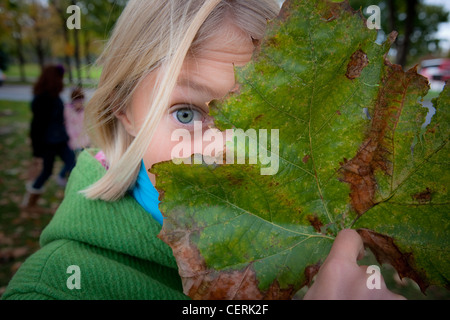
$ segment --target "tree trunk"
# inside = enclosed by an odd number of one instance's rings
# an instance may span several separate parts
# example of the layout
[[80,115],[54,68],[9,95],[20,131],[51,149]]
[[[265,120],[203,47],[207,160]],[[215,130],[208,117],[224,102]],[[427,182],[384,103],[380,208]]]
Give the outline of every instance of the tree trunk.
[[23,52],[22,34],[22,30],[20,24],[16,21],[15,20],[16,34],[14,37],[16,41],[17,50],[17,54],[19,62],[20,76],[20,81],[22,82],[26,82],[25,65],[25,60]]
[[69,34],[66,26],[66,22],[63,15],[61,16],[62,20],[62,27],[64,42],[64,59],[68,75],[70,85],[71,84],[73,84],[73,78],[71,62],[70,56],[68,52],[67,51],[67,47],[68,47],[70,43]]
[[[74,35],[75,53],[75,63],[77,71],[78,84],[81,88],[82,84],[81,69],[80,56],[80,52],[79,35],[79,31],[76,27],[73,31],[74,31]],[[72,0],[72,5],[76,5],[76,4],[75,0]]]
[[[45,54],[44,50],[43,43],[42,39],[38,36],[36,40],[35,47],[36,53],[38,60],[39,66],[40,64],[41,69],[44,69],[45,63]],[[39,30],[36,31],[39,32]]]
[[397,64],[401,65],[401,66],[405,67],[411,42],[410,41],[411,36],[414,30],[414,21],[416,18],[417,12],[417,8],[418,0],[407,0],[407,16],[405,22],[405,27],[404,38],[401,44],[398,48],[397,60]]
[[90,69],[91,65],[89,49],[90,45],[89,33],[87,32],[88,31],[84,32],[84,51],[86,67],[86,75],[87,79],[90,79]]
[[78,86],[82,86],[81,66],[80,59],[80,52],[79,37],[79,33],[78,29],[73,29],[74,33],[75,51],[75,63],[77,72]]
[[394,0],[388,0],[389,16],[388,20],[389,26],[388,34],[389,33],[393,31],[399,31],[397,30],[396,29],[396,25],[395,21],[396,21],[397,12]]
[[62,32],[64,41],[64,59],[65,67],[67,71],[69,82],[72,86],[73,82],[73,77],[71,61],[71,53],[67,51],[70,44],[70,39],[68,30],[66,24],[65,12],[62,5],[61,5],[60,1],[53,1],[53,5],[60,19],[61,23]]
[[16,40],[17,47],[17,51],[19,63],[20,75],[20,81],[22,82],[26,82],[25,63],[25,59],[23,53],[23,46],[21,37],[18,37]]

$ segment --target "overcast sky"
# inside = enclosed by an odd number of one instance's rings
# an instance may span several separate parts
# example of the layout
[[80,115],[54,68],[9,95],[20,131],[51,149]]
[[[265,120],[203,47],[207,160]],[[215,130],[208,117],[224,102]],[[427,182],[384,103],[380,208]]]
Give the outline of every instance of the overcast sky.
[[[438,33],[436,37],[436,38],[444,40],[441,43],[441,47],[450,50],[450,23],[448,22],[440,24]],[[424,3],[429,4],[437,5],[441,5],[445,7],[448,12],[450,12],[450,0],[424,0]]]

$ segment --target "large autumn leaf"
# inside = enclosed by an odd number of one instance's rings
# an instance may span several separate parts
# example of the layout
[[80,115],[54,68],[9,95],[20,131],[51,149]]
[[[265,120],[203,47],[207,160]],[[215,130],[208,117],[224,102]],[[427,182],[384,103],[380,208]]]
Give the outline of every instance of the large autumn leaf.
[[338,231],[344,228],[356,228],[380,262],[390,262],[402,275],[414,279],[424,291],[429,284],[449,287],[450,267],[449,263],[448,150],[448,112],[450,93],[448,86],[435,103],[436,113],[431,124],[423,127],[427,110],[418,102],[428,92],[428,82],[413,69],[406,72],[387,61],[386,56],[395,33],[382,46],[376,43],[377,31],[368,29],[360,12],[353,11],[347,2],[307,1],[293,0],[285,3],[278,19],[270,23],[268,34],[255,61],[238,72],[240,92],[213,106],[211,111],[219,128],[223,130],[231,128],[279,130],[279,148],[266,150],[260,144],[258,152],[274,152],[279,159],[276,175],[262,175],[260,170],[269,164],[178,165],[168,162],[159,164],[152,170],[157,176],[157,187],[161,194],[161,210],[166,217],[160,237],[173,248],[186,294],[195,299],[289,299],[303,286],[309,283],[326,257]]

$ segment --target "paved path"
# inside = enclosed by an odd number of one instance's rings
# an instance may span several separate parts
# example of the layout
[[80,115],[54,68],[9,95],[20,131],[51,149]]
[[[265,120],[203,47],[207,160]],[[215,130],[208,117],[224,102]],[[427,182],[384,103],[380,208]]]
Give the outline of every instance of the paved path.
[[[5,84],[0,87],[0,100],[21,101],[27,101],[25,102],[31,101],[33,96],[32,93],[32,86],[26,85],[21,85]],[[64,102],[70,101],[71,87],[66,87],[61,96]],[[91,98],[94,92],[94,89],[84,89],[87,100]]]

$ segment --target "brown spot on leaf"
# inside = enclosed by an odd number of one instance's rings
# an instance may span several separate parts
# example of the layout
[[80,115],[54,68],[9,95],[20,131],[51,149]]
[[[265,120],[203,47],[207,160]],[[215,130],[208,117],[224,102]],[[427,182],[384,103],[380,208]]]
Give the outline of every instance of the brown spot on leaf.
[[429,87],[427,79],[422,76],[418,75],[414,68],[406,72],[403,71],[401,66],[393,64],[386,59],[385,62],[385,75],[381,80],[380,89],[375,106],[371,125],[366,138],[353,159],[344,162],[341,166],[342,180],[350,185],[351,192],[350,194],[352,206],[358,215],[361,215],[373,206],[377,185],[374,174],[378,169],[388,176],[392,175],[392,165],[394,150],[394,141],[395,133],[402,111],[407,94],[411,87],[415,90]]
[[274,181],[270,181],[268,184],[269,187],[275,187],[279,186],[279,182]]
[[262,114],[260,115],[259,115],[256,117],[255,117],[254,121],[256,122],[263,118],[265,116]]
[[317,264],[306,267],[304,272],[305,276],[305,281],[302,285],[302,287],[306,285],[307,286],[309,287],[314,277],[319,271],[321,266],[321,262],[318,262]]
[[322,222],[318,217],[317,214],[313,214],[315,215],[308,215],[307,218],[308,222],[313,226],[316,231],[320,233],[321,232],[321,228],[324,226]]
[[161,189],[157,190],[159,191],[158,195],[159,193],[158,199],[161,203],[162,202],[165,196],[165,191]]
[[275,280],[268,290],[263,298],[265,300],[291,300],[294,295],[295,295],[296,291],[293,286],[290,286],[286,289],[282,289],[279,284],[277,280]]
[[310,155],[305,155],[307,156],[303,157],[302,162],[306,164],[309,160],[311,157]]
[[244,269],[226,271],[222,270],[218,271],[207,267],[205,262],[195,244],[190,241],[190,235],[197,231],[189,230],[175,230],[167,231],[165,227],[166,223],[158,237],[169,245],[172,249],[178,265],[178,270],[182,280],[183,290],[185,294],[195,300],[237,300],[292,299],[296,291],[293,287],[281,288],[277,280],[272,283],[267,290],[263,291],[259,289],[259,284],[253,267],[253,263],[249,263]]
[[270,38],[265,41],[267,42],[265,42],[267,46],[275,48],[278,48],[280,45],[281,44],[277,34],[276,36],[270,37]]
[[327,12],[321,16],[321,19],[327,22],[329,22],[337,19],[338,17],[336,15],[335,16],[331,10]]
[[244,181],[244,178],[237,176],[233,174],[229,174],[228,176],[227,174],[227,178],[230,183],[235,186],[239,186],[243,185]]
[[330,22],[335,20],[341,17],[341,16],[344,12],[348,12],[352,14],[356,14],[357,13],[351,6],[348,1],[337,2],[333,2],[329,1],[324,9],[324,12],[321,13],[321,20],[325,21],[326,22]]
[[432,194],[432,192],[427,186],[426,190],[416,194],[414,194],[411,196],[413,200],[415,200],[419,202],[419,204],[424,204],[430,202],[431,202]]
[[439,130],[440,124],[438,123],[434,125],[433,127],[429,126],[429,129],[428,127],[426,133],[429,134],[434,134]]
[[367,66],[368,66],[369,61],[366,54],[360,49],[353,53],[347,66],[347,70],[346,75],[347,78],[352,79],[358,78],[361,74],[362,70]]
[[402,253],[395,244],[393,239],[385,235],[383,235],[367,229],[359,229],[358,232],[363,240],[365,246],[371,249],[380,264],[385,263],[391,264],[398,271],[400,278],[407,277],[415,281],[419,286],[423,293],[424,293],[429,284],[426,281],[426,275],[420,270],[416,270],[414,259],[412,253]]

